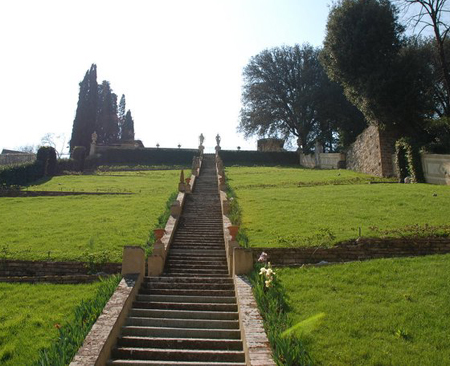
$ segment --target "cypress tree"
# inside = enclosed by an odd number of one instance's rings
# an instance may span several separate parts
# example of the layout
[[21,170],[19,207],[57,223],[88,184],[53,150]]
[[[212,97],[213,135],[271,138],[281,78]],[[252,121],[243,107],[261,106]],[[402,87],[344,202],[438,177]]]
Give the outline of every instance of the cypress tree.
[[98,142],[108,144],[116,142],[119,140],[119,131],[117,99],[117,95],[112,92],[109,81],[103,81],[101,85],[98,88],[98,97],[99,99],[97,117],[96,130],[98,137]]
[[134,132],[134,122],[130,110],[128,110],[125,117],[125,121],[122,128],[122,133],[121,140],[124,141],[134,140],[135,137]]
[[84,146],[88,152],[90,147],[92,133],[94,132],[97,113],[98,95],[97,73],[95,64],[92,64],[90,69],[86,73],[84,78],[80,83],[80,88],[78,104],[74,121],[72,135],[70,143],[70,151],[73,151],[75,146]]
[[119,138],[122,139],[123,130],[123,126],[125,122],[126,110],[126,103],[125,96],[123,93],[122,95],[119,103],[118,110],[119,131]]

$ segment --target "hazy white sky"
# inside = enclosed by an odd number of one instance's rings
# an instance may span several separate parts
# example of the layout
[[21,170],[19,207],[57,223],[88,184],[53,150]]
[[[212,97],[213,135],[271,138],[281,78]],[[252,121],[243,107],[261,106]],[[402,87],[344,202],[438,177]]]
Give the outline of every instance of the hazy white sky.
[[97,63],[98,81],[109,80],[116,95],[124,94],[135,121],[136,138],[142,140],[145,146],[153,147],[158,143],[163,147],[197,147],[200,133],[204,134],[206,148],[215,146],[214,136],[218,133],[222,136],[222,148],[256,149],[256,139],[246,141],[236,131],[241,103],[242,70],[252,56],[266,48],[308,42],[318,47],[323,41],[330,0],[160,0],[124,1],[104,0],[50,1],[1,1],[0,44],[0,104],[2,112],[0,119],[0,149],[39,143],[45,133],[65,134],[69,141],[78,98],[79,83],[92,63]]

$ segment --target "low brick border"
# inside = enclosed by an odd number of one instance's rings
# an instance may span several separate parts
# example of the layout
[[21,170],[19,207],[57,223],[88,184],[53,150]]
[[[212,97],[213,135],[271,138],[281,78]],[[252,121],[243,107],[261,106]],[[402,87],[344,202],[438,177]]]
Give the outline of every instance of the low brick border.
[[126,318],[139,290],[143,277],[142,275],[138,276],[129,275],[123,278],[92,328],[69,366],[104,366],[111,356],[111,352],[116,343],[120,333],[121,327],[125,324]]
[[103,276],[95,275],[70,275],[68,276],[50,276],[16,277],[0,277],[0,282],[7,283],[40,283],[65,284],[78,284],[91,283],[98,280]]
[[254,262],[256,262],[261,252],[266,252],[272,265],[277,266],[300,266],[306,264],[316,264],[322,262],[336,263],[383,258],[420,256],[428,255],[450,253],[450,239],[446,238],[411,238],[389,239],[367,238],[359,238],[359,239],[338,244],[331,248],[315,247],[289,248],[251,248]]
[[252,290],[251,284],[245,276],[234,276],[234,280],[238,307],[241,336],[248,366],[276,366],[272,357],[272,353],[268,339],[263,326],[263,321],[258,309]]
[[[34,277],[57,276],[65,276],[88,275],[90,274],[89,264],[84,262],[64,261],[36,261],[0,259],[0,277]],[[96,266],[96,273],[115,274],[120,273],[122,264],[120,263],[105,263]]]
[[32,191],[10,190],[0,190],[0,197],[38,197],[42,196],[46,197],[53,196],[61,196],[94,195],[130,195],[135,194],[130,192],[92,192],[70,191]]

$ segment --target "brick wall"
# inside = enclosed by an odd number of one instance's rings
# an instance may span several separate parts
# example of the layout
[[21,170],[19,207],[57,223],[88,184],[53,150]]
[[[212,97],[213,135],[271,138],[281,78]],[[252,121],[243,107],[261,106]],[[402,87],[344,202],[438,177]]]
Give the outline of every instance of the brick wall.
[[413,256],[450,253],[450,239],[442,238],[395,239],[365,239],[361,238],[356,240],[342,243],[330,248],[311,247],[303,248],[252,248],[254,261],[256,261],[262,251],[266,252],[269,257],[269,261],[276,266],[299,266],[305,264],[315,264],[322,261],[331,262],[343,262],[383,258]]
[[383,131],[374,126],[370,126],[358,136],[356,140],[349,148],[346,155],[346,167],[352,170],[369,174],[381,177],[387,177],[394,176],[394,169],[392,159],[392,155],[395,151],[395,134],[389,131]]
[[[0,277],[34,277],[57,276],[65,276],[88,275],[90,271],[88,265],[82,262],[62,262],[40,261],[3,260],[0,260]],[[96,266],[95,271],[110,274],[120,273],[121,269],[121,263],[108,263],[106,264]]]

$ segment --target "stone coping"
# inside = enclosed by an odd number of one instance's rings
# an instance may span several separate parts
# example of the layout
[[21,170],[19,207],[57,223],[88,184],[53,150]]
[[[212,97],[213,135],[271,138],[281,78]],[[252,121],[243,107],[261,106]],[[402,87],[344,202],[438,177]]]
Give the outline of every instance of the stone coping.
[[234,276],[234,280],[238,307],[241,336],[248,366],[274,366],[276,365],[273,359],[269,341],[265,332],[262,318],[259,312],[252,290],[251,284],[245,276]]
[[110,358],[112,349],[115,346],[122,327],[125,323],[129,310],[132,306],[138,292],[143,279],[143,275],[130,275],[123,278],[85,339],[81,348],[80,348],[69,366],[103,366]]

